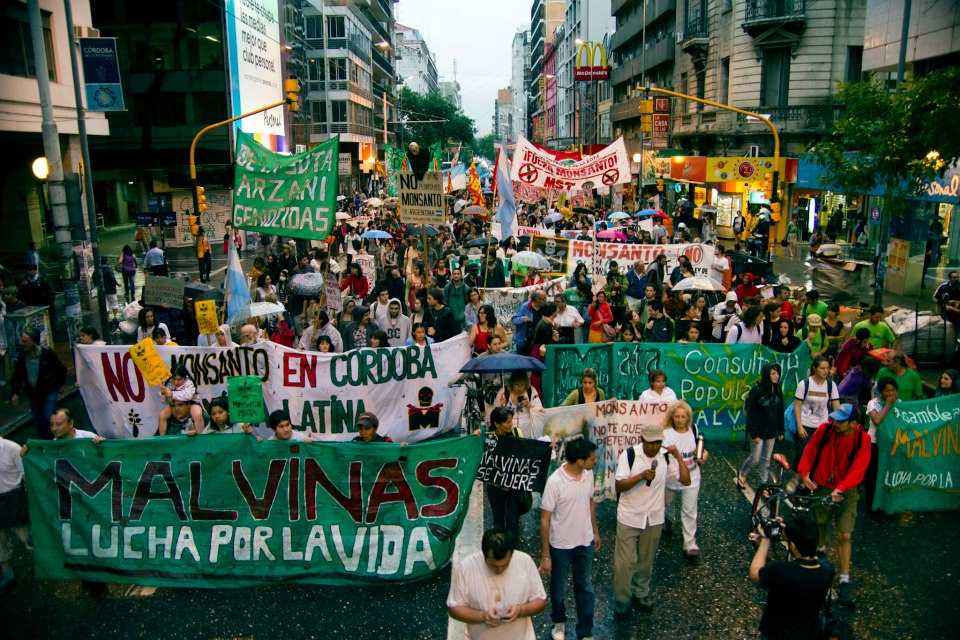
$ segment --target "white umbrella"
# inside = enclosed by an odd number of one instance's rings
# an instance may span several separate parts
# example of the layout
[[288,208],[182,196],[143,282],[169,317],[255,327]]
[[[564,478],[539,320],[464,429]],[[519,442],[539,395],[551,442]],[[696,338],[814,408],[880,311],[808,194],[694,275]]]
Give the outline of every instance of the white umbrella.
[[538,253],[531,251],[521,251],[514,255],[511,260],[514,265],[519,265],[540,270],[547,270],[551,268],[551,263],[546,257]]
[[253,318],[251,317],[267,316],[285,312],[285,308],[281,303],[267,302],[256,302],[249,305],[247,317]]
[[723,291],[722,285],[705,276],[694,276],[680,280],[677,284],[672,287],[672,291]]
[[336,220],[340,221],[344,220],[348,220],[352,217],[350,214],[343,212],[337,212],[336,215]]
[[459,199],[453,204],[453,209],[454,213],[459,213],[460,210],[467,205],[467,201],[463,199]]
[[338,195],[336,199],[338,201],[342,201],[347,199],[347,196],[346,196],[342,194],[340,195]]
[[383,202],[380,198],[374,197],[366,200],[365,205],[376,208],[383,206]]

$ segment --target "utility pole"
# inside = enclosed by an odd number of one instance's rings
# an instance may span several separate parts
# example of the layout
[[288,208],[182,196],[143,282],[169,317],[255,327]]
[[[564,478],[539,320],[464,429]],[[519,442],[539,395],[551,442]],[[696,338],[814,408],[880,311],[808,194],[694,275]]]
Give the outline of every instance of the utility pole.
[[64,175],[57,128],[51,100],[48,64],[39,5],[39,0],[28,0],[27,4],[42,120],[41,128],[44,153],[49,166],[48,185],[49,199],[53,217],[55,240],[59,246],[62,262],[61,279],[65,300],[65,308],[68,339],[72,345],[76,337],[80,312],[80,303],[77,285],[73,277],[73,247],[64,180]]
[[99,233],[97,224],[91,164],[85,120],[85,110],[82,99],[76,49],[74,45],[74,29],[71,0],[64,0],[64,5],[68,38],[79,135],[84,170],[83,175],[89,232],[94,264],[94,273],[93,280],[97,290],[97,308],[101,335],[105,340],[108,333],[108,321],[99,244]]

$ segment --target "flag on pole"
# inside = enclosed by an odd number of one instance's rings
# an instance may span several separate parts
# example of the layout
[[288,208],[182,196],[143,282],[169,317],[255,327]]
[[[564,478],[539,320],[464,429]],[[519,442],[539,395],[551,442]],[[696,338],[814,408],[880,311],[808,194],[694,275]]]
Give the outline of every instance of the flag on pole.
[[497,163],[497,171],[495,177],[500,198],[500,202],[496,214],[496,219],[501,225],[501,240],[511,236],[517,219],[515,198],[513,188],[513,184],[510,177],[511,171],[511,164],[503,146],[501,146],[499,152]]
[[231,241],[230,245],[225,287],[225,292],[228,324],[245,319],[251,302],[250,291],[244,274],[236,248]]

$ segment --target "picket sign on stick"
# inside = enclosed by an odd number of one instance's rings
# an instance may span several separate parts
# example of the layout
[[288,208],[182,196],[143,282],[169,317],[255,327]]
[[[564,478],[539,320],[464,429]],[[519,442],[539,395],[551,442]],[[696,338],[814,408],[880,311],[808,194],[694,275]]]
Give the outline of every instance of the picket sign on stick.
[[156,386],[162,385],[171,375],[171,371],[159,354],[152,338],[148,336],[130,348],[129,352],[135,365],[149,385]]
[[227,378],[227,383],[231,422],[238,423],[260,423],[266,420],[264,405],[262,381],[256,376],[235,376]]
[[201,300],[195,302],[195,312],[200,334],[207,335],[215,335],[219,330],[219,325],[217,315],[216,302],[213,300]]

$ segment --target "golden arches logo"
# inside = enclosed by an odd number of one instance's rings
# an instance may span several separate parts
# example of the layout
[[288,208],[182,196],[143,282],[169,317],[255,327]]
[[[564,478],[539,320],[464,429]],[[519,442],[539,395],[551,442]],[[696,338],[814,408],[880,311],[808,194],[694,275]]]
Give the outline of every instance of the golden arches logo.
[[607,80],[609,76],[609,69],[607,59],[607,53],[602,42],[583,42],[578,46],[575,57],[574,80]]

